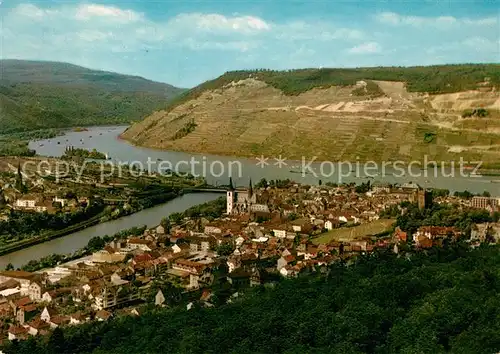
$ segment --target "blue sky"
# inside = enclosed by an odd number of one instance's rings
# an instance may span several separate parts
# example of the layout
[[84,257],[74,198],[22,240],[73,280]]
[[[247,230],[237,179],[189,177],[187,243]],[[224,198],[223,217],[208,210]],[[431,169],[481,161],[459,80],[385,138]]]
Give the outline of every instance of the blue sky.
[[190,87],[217,76],[228,70],[259,68],[285,69],[307,67],[345,67],[391,65],[425,65],[447,63],[482,62],[500,62],[500,4],[499,0],[467,1],[438,0],[434,1],[373,1],[265,0],[243,1],[138,0],[120,1],[104,0],[97,2],[34,0],[0,0],[1,25],[0,30],[0,58],[8,58],[64,61],[92,68],[137,75],[183,87]]

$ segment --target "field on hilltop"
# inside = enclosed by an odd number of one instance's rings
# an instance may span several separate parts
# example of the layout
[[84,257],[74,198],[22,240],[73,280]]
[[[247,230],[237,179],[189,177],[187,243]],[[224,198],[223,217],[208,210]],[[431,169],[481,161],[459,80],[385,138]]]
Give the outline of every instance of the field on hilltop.
[[139,77],[89,69],[65,63],[16,60],[0,60],[0,134],[50,128],[58,128],[90,125],[121,124],[139,120],[156,110],[166,106],[170,100],[184,90],[166,84],[155,82]]
[[347,242],[353,241],[368,236],[373,236],[384,232],[390,229],[391,225],[394,224],[395,220],[389,219],[380,219],[371,222],[355,226],[333,229],[323,234],[321,234],[316,238],[314,238],[312,242],[315,244],[327,244],[332,241]]
[[[500,157],[500,99],[498,92],[500,85],[500,64],[460,65],[402,68],[309,69],[278,72],[265,70],[229,72],[214,80],[206,82],[180,95],[164,110],[157,111],[144,120],[133,125],[122,136],[134,144],[163,149],[239,156],[282,155],[290,159],[311,158],[315,156],[320,160],[404,160],[421,159],[424,155],[440,161],[454,160],[461,156],[468,160],[498,161]],[[484,116],[475,114],[479,108],[485,111]]]

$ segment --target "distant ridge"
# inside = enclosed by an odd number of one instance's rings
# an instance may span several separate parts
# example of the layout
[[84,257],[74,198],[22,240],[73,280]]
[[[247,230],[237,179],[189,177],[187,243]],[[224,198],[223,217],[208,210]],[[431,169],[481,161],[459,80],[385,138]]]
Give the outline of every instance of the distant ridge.
[[121,124],[139,120],[156,110],[167,106],[169,101],[185,90],[167,84],[151,81],[138,76],[124,75],[112,72],[93,70],[72,64],[59,62],[15,60],[0,60],[0,133],[16,132],[44,128],[54,128],[87,125]]

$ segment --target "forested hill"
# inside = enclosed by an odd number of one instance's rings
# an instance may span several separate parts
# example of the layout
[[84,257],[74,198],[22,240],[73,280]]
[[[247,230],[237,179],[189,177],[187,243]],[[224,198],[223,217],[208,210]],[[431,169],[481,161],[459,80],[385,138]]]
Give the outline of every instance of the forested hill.
[[213,80],[207,81],[181,95],[170,104],[170,109],[191,99],[196,98],[203,92],[220,88],[227,84],[251,77],[262,81],[288,95],[298,95],[314,88],[325,88],[333,86],[346,86],[355,85],[358,80],[378,80],[400,82],[405,82],[408,92],[435,93],[450,93],[475,89],[481,86],[500,88],[500,64],[457,64],[452,65],[417,66],[413,67],[377,67],[355,68],[314,68],[279,71],[263,69],[259,70],[241,70],[227,72]]
[[437,161],[455,161],[459,152],[464,160],[497,163],[500,158],[500,152],[486,147],[500,145],[500,99],[498,93],[500,86],[500,64],[464,64],[418,67],[328,68],[319,69],[230,71],[213,80],[205,82],[175,98],[166,108],[129,127],[121,136],[137,145],[159,149],[219,155],[250,157],[283,155],[295,160],[314,156],[320,161],[408,161],[421,160],[425,157]]
[[231,304],[209,309],[158,310],[144,314],[138,318],[124,317],[107,322],[99,322],[56,331],[48,338],[16,343],[4,350],[9,354],[58,353],[327,353],[438,353],[490,354],[498,353],[500,348],[500,254],[498,246],[482,246],[474,250],[458,245],[452,245],[442,249],[433,249],[407,257],[389,252],[365,257],[349,267],[339,264],[331,268],[328,275],[311,275],[281,283],[272,289],[262,287],[240,297]]
[[14,60],[0,60],[0,133],[16,132],[44,128],[127,123],[141,119],[158,109],[167,106],[168,101],[184,90],[170,85],[152,81],[139,77],[89,69],[67,63]]

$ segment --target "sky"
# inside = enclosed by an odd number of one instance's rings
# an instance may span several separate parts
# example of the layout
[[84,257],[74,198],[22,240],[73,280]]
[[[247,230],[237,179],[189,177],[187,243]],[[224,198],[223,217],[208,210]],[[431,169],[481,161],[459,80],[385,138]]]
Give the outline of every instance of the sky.
[[36,0],[0,0],[0,58],[63,61],[91,68],[141,76],[181,87],[191,87],[220,75],[229,70],[262,68],[281,69],[320,67],[402,66],[454,63],[500,62],[500,0],[401,0],[397,1],[317,0],[294,1],[290,0],[197,0],[103,0],[99,2]]

